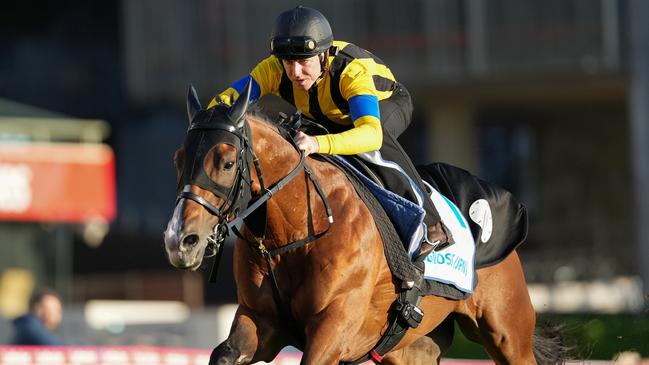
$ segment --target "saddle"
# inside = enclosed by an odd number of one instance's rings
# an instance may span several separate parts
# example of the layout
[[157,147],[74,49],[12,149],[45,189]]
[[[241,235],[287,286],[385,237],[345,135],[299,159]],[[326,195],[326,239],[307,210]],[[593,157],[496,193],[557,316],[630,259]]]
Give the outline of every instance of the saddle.
[[[476,243],[475,264],[476,269],[498,264],[523,242],[527,236],[528,220],[526,207],[522,204],[507,190],[486,182],[458,167],[442,163],[435,163],[417,167],[422,179],[456,205],[464,217],[468,217],[469,227]],[[393,276],[405,282],[416,281],[420,274],[420,269],[411,262],[406,250],[406,245],[399,236],[392,221],[381,204],[349,166],[352,165],[358,172],[372,171],[360,158],[346,155],[345,159],[349,164],[341,163],[339,159],[329,155],[316,155],[321,159],[336,165],[343,171],[373,215],[384,243],[384,251]],[[452,285],[431,280],[425,280],[421,288],[423,295],[436,295],[455,300],[464,299],[469,296]],[[371,180],[380,182],[374,174],[368,174]],[[485,215],[490,218],[486,223]]]
[[[523,242],[527,235],[527,211],[524,205],[517,201],[511,193],[495,185],[486,182],[458,167],[442,163],[435,163],[416,167],[423,180],[458,207],[463,217],[470,217],[469,224],[476,246],[474,267],[477,269],[496,264],[501,261]],[[419,269],[413,265],[406,251],[408,246],[396,233],[394,225],[381,205],[352,169],[332,156],[322,155],[311,156],[330,162],[343,171],[372,213],[383,240],[386,258],[393,275],[403,281],[415,281],[420,275]],[[306,119],[299,110],[290,116],[280,112],[276,122],[287,130],[292,137],[299,129],[309,134],[327,133],[327,129],[314,121]],[[469,295],[449,284],[425,280],[423,293],[437,295],[452,299],[464,299]],[[357,156],[345,156],[345,161],[377,185],[384,188],[382,181],[364,161]],[[476,216],[476,212],[488,214],[490,222],[484,222],[485,216]],[[499,222],[494,229],[493,222]]]
[[[347,156],[345,162],[335,156],[315,154],[311,157],[328,162],[338,167],[346,176],[373,216],[384,244],[384,252],[392,275],[403,283],[410,283],[415,285],[403,285],[389,315],[389,327],[370,352],[358,359],[345,364],[359,364],[370,359],[380,362],[385,354],[398,344],[409,328],[416,328],[425,314],[417,307],[423,295],[435,295],[454,300],[466,299],[471,293],[460,290],[453,285],[434,280],[424,280],[422,271],[411,261],[406,248],[392,221],[376,197],[359,177],[357,171],[381,187],[385,186],[365,162],[356,156]],[[456,205],[464,215],[472,218],[471,232],[476,242],[489,243],[488,248],[477,247],[475,268],[484,267],[498,263],[513,251],[525,239],[527,232],[527,213],[525,207],[514,199],[510,193],[481,180],[462,169],[446,164],[432,164],[417,167],[424,180]],[[498,230],[494,230],[492,226],[488,227],[489,234],[485,236],[485,216],[476,218],[470,214],[479,200],[483,209],[485,205],[490,209],[490,202],[497,208],[496,212],[490,211],[490,218],[499,222],[507,222]],[[280,124],[295,132],[300,127],[302,120],[298,112],[292,116],[280,115]]]
[[[384,253],[393,276],[404,283],[411,282],[421,282],[419,289],[422,295],[436,295],[456,300],[465,299],[469,295],[449,284],[428,280],[421,280],[422,276],[421,269],[414,264],[408,255],[406,247],[392,221],[381,204],[370,190],[347,164],[341,162],[338,158],[328,155],[311,155],[315,158],[334,164],[344,173],[356,191],[373,215],[384,245]],[[346,155],[346,160],[360,171],[371,171],[360,158],[354,157],[350,160]],[[367,176],[374,181],[377,176]]]

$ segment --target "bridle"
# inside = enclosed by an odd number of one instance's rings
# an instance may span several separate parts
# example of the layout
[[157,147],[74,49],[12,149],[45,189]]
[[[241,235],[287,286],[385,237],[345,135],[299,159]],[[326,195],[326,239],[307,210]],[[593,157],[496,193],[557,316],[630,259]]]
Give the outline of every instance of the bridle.
[[[187,133],[198,134],[200,144],[191,155],[193,159],[189,176],[185,176],[186,164],[178,185],[183,187],[177,196],[176,205],[183,199],[189,199],[200,205],[219,219],[208,238],[205,257],[215,256],[209,280],[214,282],[222,252],[222,247],[230,229],[240,238],[256,247],[265,260],[275,303],[281,323],[293,327],[292,333],[300,334],[289,308],[283,304],[275,272],[270,258],[300,247],[325,235],[333,223],[333,216],[325,196],[305,160],[305,154],[296,145],[291,133],[280,126],[276,131],[293,146],[300,155],[299,163],[285,176],[267,188],[264,184],[261,168],[250,139],[250,127],[246,119],[247,102],[250,94],[250,81],[240,99],[246,100],[242,107],[238,100],[232,108],[226,109],[227,113],[219,113],[225,119],[214,121],[216,106],[211,111],[195,110],[197,99],[194,89],[190,89],[190,99],[187,104],[191,122]],[[305,171],[306,178],[310,179],[325,208],[329,225],[323,232],[314,232],[313,215],[308,204],[307,221],[308,236],[304,238],[270,250],[265,247],[266,209],[263,209],[263,219],[254,222],[263,226],[263,230],[255,229],[246,219],[256,212],[281,189],[294,179],[300,171]],[[237,148],[236,174],[231,186],[222,186],[211,180],[204,171],[202,163],[206,156],[200,152],[210,151],[212,147],[219,143],[229,143]],[[371,358],[381,360],[382,354],[390,350],[405,334],[408,327],[417,327],[421,320],[421,316],[414,326],[409,323],[406,327],[400,323],[400,318],[397,314],[390,322],[388,330],[383,334],[378,344],[367,354],[356,360],[345,364],[359,364]],[[222,198],[224,203],[217,207],[201,196],[191,191],[192,185],[197,185]],[[399,297],[404,303],[397,301],[396,312],[406,318],[412,307],[406,299],[406,292],[402,292]],[[254,166],[263,194],[255,199],[252,198],[251,166]],[[245,220],[249,230],[254,236],[253,241],[247,238],[237,230],[236,226]],[[202,145],[204,134],[212,134],[211,143]],[[300,127],[299,118],[288,124],[294,128]],[[310,196],[308,180],[306,186],[306,198],[308,203]],[[220,112],[224,110],[224,106],[218,106]],[[196,171],[197,161],[200,167]]]
[[[183,174],[179,183],[182,188],[177,196],[176,206],[181,199],[189,199],[199,204],[218,219],[207,241],[205,257],[214,257],[209,281],[215,281],[223,245],[230,229],[241,239],[255,246],[265,259],[273,285],[274,295],[278,308],[282,308],[277,281],[271,263],[271,257],[302,246],[317,239],[327,233],[333,222],[333,216],[326,198],[315,177],[306,163],[304,152],[298,149],[292,137],[291,132],[279,126],[276,131],[295,148],[300,155],[299,163],[285,176],[270,186],[265,186],[259,161],[254,151],[250,137],[250,127],[246,119],[245,106],[242,111],[237,112],[239,101],[225,113],[215,114],[214,110],[219,107],[222,112],[225,106],[218,106],[206,111],[190,112],[191,122],[187,132],[201,133],[199,141],[203,142],[203,133],[216,133],[224,140],[228,141],[237,148],[237,170],[232,186],[226,187],[211,182],[201,167],[199,172],[193,168],[189,178]],[[305,238],[288,243],[283,246],[269,250],[264,245],[266,222],[266,213],[264,208],[262,220],[257,218],[256,225],[263,227],[255,230],[249,223],[249,231],[255,236],[252,240],[244,236],[236,227],[242,221],[248,222],[248,218],[268,201],[276,193],[296,177],[303,170],[312,183],[324,206],[328,219],[329,226],[323,231],[315,233],[313,226],[313,217],[309,208],[308,234]],[[191,191],[191,185],[198,185],[223,199],[223,203],[217,207],[201,196]],[[251,189],[251,166],[254,167],[263,194],[253,200]],[[239,99],[247,97],[250,91],[248,86]],[[227,117],[214,121],[214,115]],[[192,156],[201,162],[205,156]],[[310,196],[308,182],[306,196]],[[292,126],[299,126],[299,123],[292,122]],[[214,145],[224,141],[214,141]],[[192,166],[196,166],[196,161],[192,161]]]
[[[218,186],[217,184],[206,182],[202,175],[198,175],[203,187],[215,195],[222,198],[223,203],[218,207],[203,197],[191,191],[192,184],[185,184],[176,199],[176,205],[182,199],[189,199],[200,205],[210,213],[218,218],[218,223],[212,228],[212,233],[207,239],[206,258],[215,256],[219,251],[227,236],[230,226],[227,220],[228,216],[237,215],[243,206],[247,205],[251,198],[250,185],[251,181],[250,174],[250,159],[254,160],[256,169],[261,182],[261,172],[258,165],[256,156],[251,146],[246,132],[248,128],[247,123],[241,130],[233,124],[222,122],[212,122],[208,123],[191,123],[188,132],[201,130],[205,132],[214,131],[223,131],[236,138],[240,147],[236,162],[237,170],[233,184],[229,187]],[[205,156],[193,156],[201,158]],[[195,165],[196,161],[191,162]]]

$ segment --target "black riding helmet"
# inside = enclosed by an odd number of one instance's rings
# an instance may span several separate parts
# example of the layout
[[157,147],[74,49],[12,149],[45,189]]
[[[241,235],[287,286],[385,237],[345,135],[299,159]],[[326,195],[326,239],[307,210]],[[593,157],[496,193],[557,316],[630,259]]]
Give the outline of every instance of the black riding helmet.
[[311,57],[327,51],[333,45],[333,34],[329,23],[322,13],[314,9],[302,6],[297,6],[295,8],[285,11],[278,16],[272,31],[270,45],[272,54],[281,59],[286,59],[291,60]]

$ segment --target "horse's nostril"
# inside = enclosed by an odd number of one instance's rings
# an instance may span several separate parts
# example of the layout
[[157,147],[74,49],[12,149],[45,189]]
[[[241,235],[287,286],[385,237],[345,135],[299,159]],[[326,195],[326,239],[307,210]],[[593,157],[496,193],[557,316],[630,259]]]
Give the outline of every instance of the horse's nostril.
[[183,239],[183,243],[184,245],[193,246],[197,244],[199,240],[199,238],[197,234],[192,234],[187,236]]

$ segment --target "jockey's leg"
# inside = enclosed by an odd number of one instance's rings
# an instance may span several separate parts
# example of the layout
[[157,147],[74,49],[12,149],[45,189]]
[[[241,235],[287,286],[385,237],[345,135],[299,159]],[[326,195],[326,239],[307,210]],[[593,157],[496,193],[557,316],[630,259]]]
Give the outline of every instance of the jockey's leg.
[[410,124],[413,111],[413,106],[410,94],[404,86],[398,83],[392,95],[392,96],[379,102],[381,120],[384,131],[397,138],[405,131]]
[[423,259],[435,246],[454,243],[450,233],[442,223],[438,213],[427,193],[421,178],[412,162],[396,139],[410,123],[413,108],[410,96],[405,88],[399,85],[391,98],[380,102],[381,119],[383,131],[383,143],[380,151],[382,159],[397,163],[411,179],[414,184],[422,193],[418,198],[407,177],[402,172],[392,168],[377,165],[373,166],[375,171],[381,178],[389,190],[409,200],[419,204],[419,199],[423,200],[423,207],[425,211],[424,223],[427,227],[427,242],[423,242],[418,257]]

